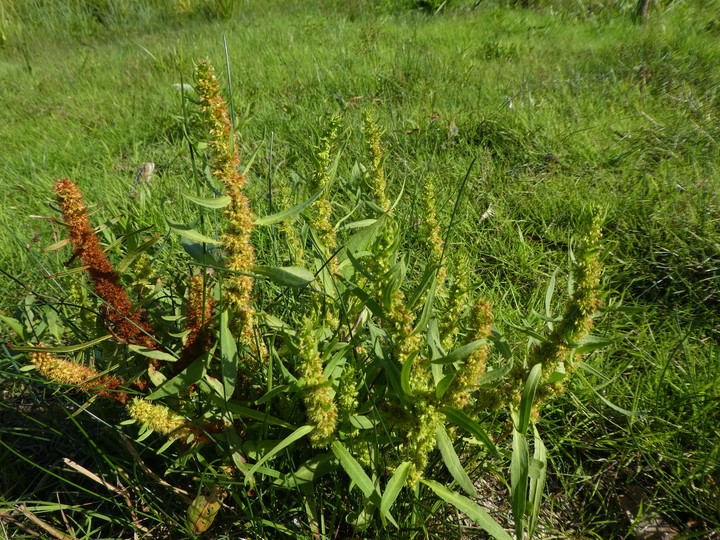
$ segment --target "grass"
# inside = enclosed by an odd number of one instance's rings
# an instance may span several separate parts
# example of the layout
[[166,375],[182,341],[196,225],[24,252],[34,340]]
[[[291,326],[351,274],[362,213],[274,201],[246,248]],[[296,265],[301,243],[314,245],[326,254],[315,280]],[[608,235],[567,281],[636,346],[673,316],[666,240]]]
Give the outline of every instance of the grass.
[[[633,23],[629,11],[601,4],[545,2],[538,9],[519,9],[488,0],[473,10],[461,1],[434,16],[357,2],[341,8],[326,2],[284,4],[239,2],[229,18],[208,11],[177,12],[166,24],[161,1],[142,10],[98,18],[83,12],[5,2],[6,43],[0,54],[2,168],[0,218],[9,233],[0,249],[2,309],[8,315],[23,307],[18,282],[43,291],[37,263],[61,266],[65,254],[41,252],[63,236],[46,221],[30,215],[57,215],[46,206],[55,177],[69,177],[79,182],[88,201],[102,201],[100,219],[130,214],[129,223],[165,231],[165,219],[188,222],[197,212],[179,194],[189,188],[190,155],[184,141],[181,92],[172,85],[189,81],[193,60],[206,56],[223,66],[227,39],[237,126],[245,158],[260,150],[250,170],[252,203],[259,214],[268,213],[267,180],[281,186],[308,176],[313,137],[335,112],[356,126],[363,108],[372,107],[387,131],[389,190],[414,194],[426,176],[437,179],[440,222],[448,224],[460,183],[472,158],[479,157],[458,208],[450,246],[469,251],[475,286],[505,314],[500,326],[520,325],[531,307],[542,313],[544,286],[558,264],[564,277],[567,248],[591,201],[606,209],[606,289],[631,309],[607,314],[599,330],[620,337],[611,348],[592,354],[569,392],[546,409],[541,423],[551,459],[549,517],[543,525],[547,535],[606,538],[626,536],[631,526],[620,512],[622,496],[637,485],[652,499],[652,509],[687,536],[709,534],[720,527],[718,500],[718,347],[720,176],[720,52],[716,3],[667,3],[644,24]],[[30,511],[60,528],[95,538],[100,530],[129,531],[134,517],[124,501],[59,461],[66,456],[109,479],[120,466],[119,484],[142,486],[152,483],[135,458],[118,444],[118,428],[80,414],[72,396],[42,388],[8,355],[2,363],[4,405],[2,497],[9,504],[25,501]],[[261,516],[286,512],[274,521],[290,524],[304,516],[303,498],[270,493],[234,501],[256,517],[246,535],[271,535]],[[143,522],[157,535],[186,509],[169,491],[144,494]],[[156,162],[156,177],[144,204],[128,198],[136,168],[145,161]],[[323,491],[308,497],[328,510],[328,532],[339,526],[345,494]],[[347,130],[339,177],[348,178],[360,149],[358,135]],[[56,490],[73,507],[71,528],[59,516]],[[148,449],[142,459],[162,477],[167,463]],[[20,18],[34,9],[45,32],[33,32]],[[415,213],[411,196],[405,209],[411,240]],[[416,535],[439,536],[439,525],[431,522]],[[226,518],[218,527],[230,533],[234,524]],[[428,515],[429,507],[407,509]]]

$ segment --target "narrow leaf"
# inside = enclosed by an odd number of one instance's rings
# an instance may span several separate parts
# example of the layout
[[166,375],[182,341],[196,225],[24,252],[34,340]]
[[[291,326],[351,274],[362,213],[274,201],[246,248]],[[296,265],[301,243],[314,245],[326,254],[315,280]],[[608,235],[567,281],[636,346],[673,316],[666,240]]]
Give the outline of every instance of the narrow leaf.
[[220,319],[220,344],[222,364],[221,369],[224,394],[225,398],[230,398],[234,391],[236,385],[238,369],[238,352],[235,340],[229,329],[229,318],[228,311],[224,310],[221,314]]
[[578,347],[574,351],[575,354],[586,354],[598,349],[603,348],[614,343],[614,341],[610,339],[599,336],[586,335],[581,341]]
[[256,265],[251,269],[254,273],[267,278],[279,285],[293,287],[302,287],[307,285],[314,280],[314,275],[306,269],[299,267],[279,267]]
[[146,399],[152,400],[176,394],[184,389],[200,380],[205,373],[205,355],[203,355],[178,374],[162,384],[159,388],[149,395]]
[[541,503],[545,486],[547,470],[547,452],[538,432],[537,428],[533,425],[534,437],[534,448],[533,461],[539,462],[541,471],[537,476],[533,476],[530,482],[530,488],[529,499],[531,506],[531,511],[530,520],[528,526],[528,536],[532,538],[538,522]]
[[308,207],[319,197],[323,190],[324,189],[320,189],[307,200],[288,209],[274,214],[255,219],[254,225],[259,226],[265,226],[275,224],[298,215]]
[[403,487],[404,486],[411,468],[411,463],[406,461],[401,463],[397,468],[388,483],[384,493],[383,493],[380,506],[380,512],[385,515],[388,514],[390,509],[394,503]]
[[223,208],[229,204],[230,204],[231,200],[230,196],[225,195],[217,197],[211,198],[206,198],[198,197],[191,195],[183,193],[182,196],[192,202],[206,208],[213,209],[218,209]]
[[130,350],[148,358],[155,359],[167,362],[177,362],[177,357],[169,353],[137,345],[129,344],[128,347]]
[[423,479],[421,482],[431,488],[437,496],[449,503],[465,514],[494,538],[497,540],[512,540],[512,538],[488,513],[470,499],[456,492],[450,490],[436,481]]
[[18,352],[45,352],[53,354],[60,353],[67,353],[76,352],[88,348],[113,337],[114,336],[108,334],[87,342],[75,345],[54,347],[30,346],[19,346],[9,345],[7,346],[10,350]]
[[172,222],[167,220],[169,228],[174,232],[194,242],[210,244],[219,244],[222,242],[217,239],[209,237],[185,225]]
[[252,476],[255,471],[266,462],[285,448],[306,435],[313,431],[314,427],[312,426],[306,425],[298,428],[287,437],[280,442],[257,462],[252,467],[246,476]]
[[552,274],[549,281],[545,296],[545,313],[546,317],[551,317],[552,298],[554,293],[556,282],[556,278],[558,271],[557,267]]
[[542,374],[542,368],[541,364],[536,364],[531,370],[522,393],[521,398],[518,415],[519,421],[517,428],[520,433],[524,435],[528,429],[533,404],[538,385]]
[[483,442],[493,456],[500,459],[501,455],[494,443],[485,432],[479,423],[472,419],[464,412],[458,409],[450,407],[442,407],[440,410],[444,413],[449,421],[460,427],[480,441]]
[[523,539],[524,520],[525,510],[527,503],[527,498],[529,463],[529,453],[527,443],[525,436],[516,429],[514,429],[512,447],[513,448],[510,468],[511,476],[511,495],[512,511],[515,523],[516,538],[519,540]]
[[332,452],[328,452],[311,458],[303,464],[294,472],[283,476],[273,484],[285,487],[290,488],[313,482],[323,475],[336,469],[338,465],[336,458]]
[[471,480],[465,471],[459,459],[452,443],[443,425],[439,423],[436,427],[436,441],[444,462],[452,476],[458,484],[465,492],[471,496],[477,496],[476,490]]
[[445,356],[432,361],[433,364],[450,364],[464,359],[481,347],[488,344],[490,342],[484,338],[480,340],[477,340],[462,346],[456,349]]

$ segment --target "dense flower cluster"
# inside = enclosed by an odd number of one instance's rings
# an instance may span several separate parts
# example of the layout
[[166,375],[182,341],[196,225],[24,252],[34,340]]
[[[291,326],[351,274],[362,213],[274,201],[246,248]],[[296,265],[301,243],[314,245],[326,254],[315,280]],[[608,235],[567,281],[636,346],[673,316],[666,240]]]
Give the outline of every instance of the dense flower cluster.
[[179,373],[205,352],[209,350],[212,345],[213,337],[208,328],[211,321],[214,299],[207,294],[203,275],[192,276],[189,283],[186,330],[187,334],[186,341],[179,360],[173,365],[175,373]]
[[109,328],[120,340],[153,349],[158,347],[152,335],[152,330],[144,321],[144,310],[132,310],[132,304],[125,290],[119,281],[119,277],[101,247],[97,236],[91,227],[82,196],[76,184],[68,179],[58,179],[54,187],[76,256],[80,257],[93,284],[95,292],[103,301],[102,312],[109,323]]
[[330,382],[324,374],[321,356],[318,350],[318,342],[315,332],[315,328],[311,319],[306,320],[300,332],[298,344],[299,352],[299,373],[305,388],[304,393],[304,401],[306,406],[308,421],[315,428],[310,436],[312,443],[317,446],[326,445],[330,443],[337,427],[338,417],[337,405],[333,399],[333,392]]
[[244,191],[247,185],[247,177],[239,172],[240,161],[233,130],[230,122],[226,103],[220,94],[220,88],[213,68],[206,62],[200,61],[195,69],[196,89],[201,109],[206,115],[210,138],[208,144],[211,151],[211,164],[213,175],[224,183],[230,202],[225,211],[227,226],[222,236],[223,245],[225,252],[227,269],[234,273],[229,276],[225,283],[226,297],[232,311],[231,327],[255,353],[263,351],[258,346],[254,333],[255,310],[252,305],[253,278],[249,275],[255,262],[255,251],[251,240],[254,227],[254,215]]
[[31,356],[31,360],[38,372],[48,379],[64,384],[78,386],[83,390],[97,395],[124,403],[128,400],[128,393],[118,390],[123,382],[116,377],[101,374],[97,371],[87,366],[58,358],[46,352],[33,352]]

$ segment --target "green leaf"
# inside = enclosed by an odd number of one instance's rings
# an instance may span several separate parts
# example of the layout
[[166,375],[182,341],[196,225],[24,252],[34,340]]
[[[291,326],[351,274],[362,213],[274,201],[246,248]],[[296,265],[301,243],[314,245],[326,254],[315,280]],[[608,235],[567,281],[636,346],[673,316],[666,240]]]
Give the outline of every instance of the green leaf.
[[545,314],[548,318],[552,316],[551,308],[552,306],[552,297],[554,293],[556,282],[556,277],[559,269],[556,268],[552,274],[549,281],[545,296]]
[[402,367],[400,378],[401,388],[403,392],[409,396],[413,396],[412,389],[410,385],[410,375],[412,370],[413,364],[414,359],[416,355],[411,355],[405,362]]
[[614,341],[610,339],[599,336],[586,335],[581,341],[578,347],[574,351],[575,354],[586,354],[598,349],[603,348],[614,343]]
[[222,242],[217,239],[209,237],[185,225],[180,224],[167,220],[169,228],[174,232],[194,242],[210,244],[219,244]]
[[433,364],[451,364],[464,359],[481,347],[488,344],[490,342],[484,338],[480,340],[477,340],[462,346],[453,351],[445,356],[432,361]]
[[187,239],[181,240],[181,244],[185,252],[189,255],[196,261],[204,265],[214,267],[218,267],[222,266],[220,249],[216,246],[207,246],[197,242],[192,242]]
[[358,429],[372,429],[376,426],[377,422],[363,415],[354,415],[349,418],[350,424],[354,427]]
[[531,505],[531,514],[528,526],[528,535],[531,539],[538,523],[540,507],[542,500],[545,485],[547,470],[547,452],[536,427],[537,426],[533,426],[534,436],[534,453],[532,462],[539,462],[539,473],[535,475],[531,475],[529,496],[529,500]]
[[339,441],[334,441],[331,445],[331,450],[352,481],[357,485],[367,499],[370,499],[373,493],[377,494],[375,486],[362,467],[354,457],[350,453],[344,445]]
[[169,353],[137,345],[129,344],[128,348],[134,352],[146,357],[163,361],[168,362],[176,362],[178,358],[175,356]]
[[450,490],[436,481],[422,479],[421,482],[431,488],[435,493],[439,497],[455,507],[466,515],[493,537],[497,540],[512,540],[512,538],[488,513],[475,503],[466,497],[456,492]]
[[458,484],[465,492],[471,496],[477,496],[477,492],[471,480],[465,471],[456,453],[452,442],[447,434],[446,430],[442,424],[438,424],[435,429],[436,435],[436,441],[444,462],[452,476]]
[[222,362],[221,369],[224,394],[225,398],[230,398],[234,391],[236,385],[238,370],[238,352],[237,345],[233,336],[229,329],[229,315],[227,309],[220,314],[220,349]]
[[146,397],[149,401],[176,394],[184,389],[200,380],[205,375],[205,367],[206,355],[203,355],[178,374],[164,383],[156,390]]
[[396,500],[406,481],[410,471],[411,463],[406,461],[401,463],[397,468],[389,481],[383,494],[380,505],[380,512],[384,515],[389,515],[389,511]]
[[368,308],[368,310],[381,320],[385,319],[384,311],[378,302],[374,299],[365,291],[361,288],[355,285],[350,291],[362,301],[364,306]]
[[126,270],[139,256],[150,248],[154,244],[155,244],[160,237],[160,233],[158,233],[152,238],[151,238],[129,253],[125,257],[117,267],[116,270],[117,273],[122,275]]
[[349,229],[360,228],[365,228],[372,225],[376,223],[377,219],[365,219],[357,221],[348,223],[342,226],[341,229],[345,230]]
[[477,383],[480,388],[487,389],[493,388],[500,384],[507,374],[512,370],[513,364],[512,361],[502,367],[498,367],[482,375]]
[[9,317],[0,314],[0,321],[2,321],[10,327],[14,331],[18,334],[18,336],[24,339],[25,334],[23,326],[21,322],[16,319]]
[[538,385],[542,374],[542,368],[541,364],[536,364],[531,370],[522,393],[518,414],[519,421],[517,427],[518,431],[524,435],[528,428],[533,404]]
[[259,226],[265,226],[275,224],[298,215],[313,203],[321,194],[324,188],[319,190],[307,200],[290,208],[280,212],[270,215],[255,219],[254,225]]
[[485,432],[479,423],[472,419],[464,412],[458,409],[450,407],[441,407],[440,409],[446,416],[449,421],[460,427],[480,441],[483,442],[493,456],[501,459],[501,455],[494,443]]
[[512,510],[515,523],[516,540],[523,540],[524,517],[527,503],[527,496],[529,469],[529,453],[527,443],[525,436],[516,429],[513,429],[512,455],[510,468],[511,476],[511,496]]
[[[363,493],[366,499],[377,507],[381,506],[381,499],[379,494],[372,481],[365,472],[361,466],[340,441],[334,441],[331,445],[331,449],[343,468],[350,478],[360,489]],[[388,511],[382,515],[395,526],[398,526],[393,518]]]
[[275,485],[290,488],[313,482],[325,474],[337,469],[338,463],[333,453],[329,452],[323,454],[317,455],[309,459],[294,472],[285,475],[274,482]]
[[437,273],[432,278],[431,284],[421,314],[413,331],[415,332],[419,332],[425,329],[433,313],[433,305],[437,282]]
[[50,347],[32,346],[18,346],[8,345],[7,347],[11,350],[17,352],[44,352],[53,354],[68,353],[75,352],[86,349],[113,337],[113,336],[109,334],[87,342],[69,346]]
[[305,425],[298,428],[288,436],[280,442],[257,462],[252,467],[246,476],[246,478],[253,475],[255,471],[270,459],[285,448],[313,431],[314,427],[309,425]]
[[437,275],[438,270],[441,266],[437,264],[428,264],[418,286],[407,304],[409,309],[412,309],[421,298],[432,282],[434,277]]
[[[443,377],[437,384],[436,387],[436,395],[437,399],[441,399],[451,385],[457,374],[457,371],[454,371]],[[440,367],[438,366],[432,366],[435,367]]]
[[217,197],[211,198],[203,198],[183,193],[182,196],[190,201],[195,203],[206,208],[213,209],[218,209],[223,208],[229,204],[230,204],[231,200],[230,196],[225,195]]
[[235,400],[213,399],[211,395],[211,399],[216,406],[222,410],[227,410],[239,418],[244,419],[250,419],[265,423],[272,425],[276,425],[284,428],[294,430],[295,426],[282,419],[278,418],[245,406],[241,405]]
[[371,225],[359,231],[349,238],[346,244],[346,248],[348,252],[356,253],[359,251],[365,250],[370,243],[374,240],[381,231],[385,224],[386,218],[385,214],[383,214]]
[[308,285],[315,279],[313,274],[304,268],[292,266],[293,267],[279,267],[256,265],[251,269],[254,273],[267,278],[279,285],[293,287],[302,287]]

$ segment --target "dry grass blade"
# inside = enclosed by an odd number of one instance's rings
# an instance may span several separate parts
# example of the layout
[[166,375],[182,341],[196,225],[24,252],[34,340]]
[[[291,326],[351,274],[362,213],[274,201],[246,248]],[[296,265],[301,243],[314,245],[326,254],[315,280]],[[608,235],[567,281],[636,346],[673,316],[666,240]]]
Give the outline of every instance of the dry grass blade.
[[27,509],[26,505],[22,504],[16,506],[16,509],[24,515],[31,521],[56,538],[60,540],[73,540],[73,538],[64,534],[48,524],[43,521],[34,514]]
[[[130,511],[132,519],[133,525],[145,533],[149,533],[149,529],[142,525],[136,513],[127,488],[123,488],[121,489],[111,484],[87,469],[76,463],[68,458],[63,458],[63,462],[76,471],[84,475],[112,492],[122,496],[126,503]],[[138,536],[136,532],[134,536]]]
[[[37,537],[41,537],[40,533],[31,529],[19,521],[13,516],[8,512],[0,510],[0,522],[6,522],[13,523],[14,525],[28,534]],[[3,532],[6,538],[10,538],[7,532],[3,526]]]

